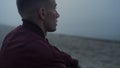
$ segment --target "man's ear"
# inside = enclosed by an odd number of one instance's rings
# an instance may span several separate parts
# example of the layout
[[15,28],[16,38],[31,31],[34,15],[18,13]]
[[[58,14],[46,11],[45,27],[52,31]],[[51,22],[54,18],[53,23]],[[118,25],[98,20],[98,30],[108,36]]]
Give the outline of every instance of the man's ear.
[[38,11],[39,18],[43,20],[45,19],[45,17],[46,13],[44,8],[40,8]]

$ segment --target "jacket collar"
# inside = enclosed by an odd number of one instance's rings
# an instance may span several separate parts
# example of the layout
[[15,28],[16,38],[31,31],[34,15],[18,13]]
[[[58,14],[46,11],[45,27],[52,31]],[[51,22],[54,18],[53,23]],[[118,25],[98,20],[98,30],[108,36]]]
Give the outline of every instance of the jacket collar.
[[38,27],[35,23],[31,21],[26,19],[22,19],[23,23],[22,26],[37,34],[44,38],[45,38],[45,36],[41,28]]

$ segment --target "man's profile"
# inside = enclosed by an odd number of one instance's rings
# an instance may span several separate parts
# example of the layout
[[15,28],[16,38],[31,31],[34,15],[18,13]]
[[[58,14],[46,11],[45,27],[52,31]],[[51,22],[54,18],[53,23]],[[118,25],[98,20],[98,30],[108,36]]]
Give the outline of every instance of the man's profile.
[[56,12],[56,7],[57,5],[55,0],[16,0],[16,4],[17,4],[18,11],[22,19],[23,23],[23,24],[17,27],[8,34],[5,38],[2,44],[1,50],[0,53],[0,68],[68,68],[66,67],[75,68],[79,68],[78,65],[78,61],[75,59],[74,59],[69,55],[64,52],[61,51],[57,48],[49,43],[49,42],[46,38],[47,32],[52,32],[56,31],[57,22],[57,18],[59,18],[59,15],[57,11]]

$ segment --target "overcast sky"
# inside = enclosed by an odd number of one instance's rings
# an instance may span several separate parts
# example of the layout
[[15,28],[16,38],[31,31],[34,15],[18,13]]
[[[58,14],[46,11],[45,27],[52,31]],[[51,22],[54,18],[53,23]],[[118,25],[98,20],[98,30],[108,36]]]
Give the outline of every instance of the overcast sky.
[[[65,34],[75,35],[89,37],[104,39],[119,40],[120,40],[120,0],[56,0],[58,5],[57,8],[58,13],[60,14],[60,18],[58,20],[58,24],[56,33],[60,33]],[[21,24],[21,20],[16,8],[15,0],[0,0],[0,23],[4,23],[5,24],[17,26],[17,25]]]

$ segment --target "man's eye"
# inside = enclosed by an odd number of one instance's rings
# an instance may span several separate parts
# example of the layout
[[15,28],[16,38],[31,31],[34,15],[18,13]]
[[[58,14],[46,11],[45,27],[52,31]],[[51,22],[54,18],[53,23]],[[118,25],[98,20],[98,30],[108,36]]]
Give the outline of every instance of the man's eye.
[[53,8],[56,9],[56,7]]

